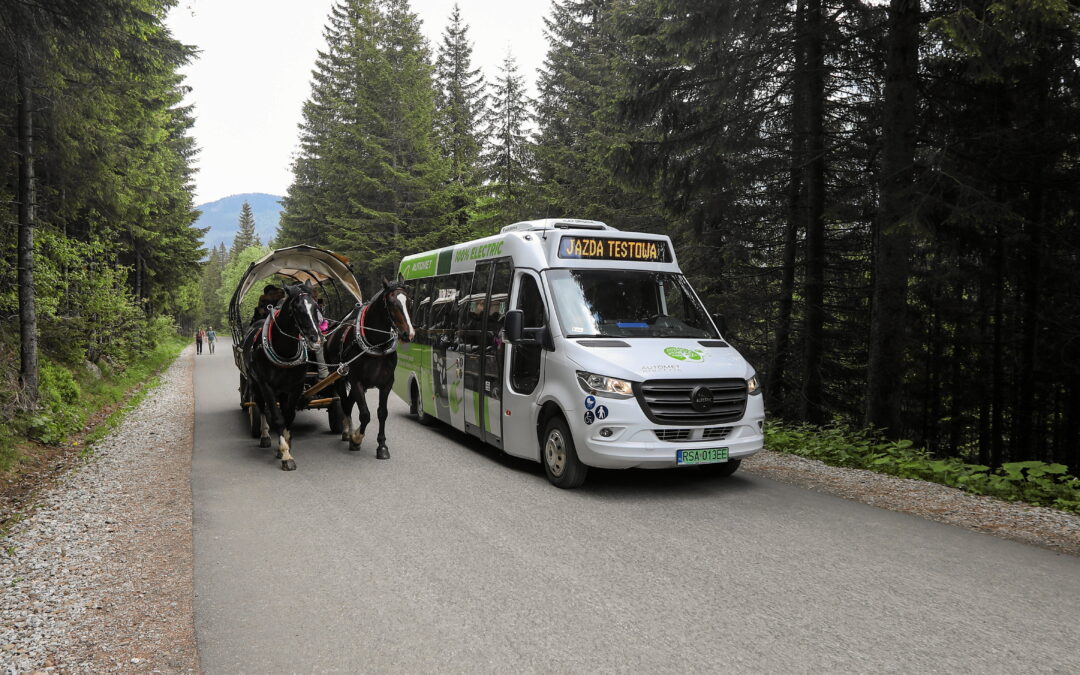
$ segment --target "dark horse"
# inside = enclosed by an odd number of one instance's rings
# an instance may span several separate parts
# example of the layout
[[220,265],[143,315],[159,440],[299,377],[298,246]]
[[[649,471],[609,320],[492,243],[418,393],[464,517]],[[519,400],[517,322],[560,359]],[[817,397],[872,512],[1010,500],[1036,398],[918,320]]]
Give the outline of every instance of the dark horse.
[[[403,283],[384,281],[382,289],[364,305],[355,308],[342,320],[341,325],[327,340],[327,361],[348,364],[348,375],[337,382],[337,392],[342,403],[346,426],[341,439],[350,441],[349,450],[358,451],[371,417],[365,398],[366,389],[375,388],[379,391],[378,419],[379,425],[376,455],[378,459],[389,459],[389,452],[385,442],[385,422],[387,415],[387,400],[393,384],[397,359],[396,345],[398,338],[410,341],[416,337],[409,313],[406,292]],[[354,432],[351,415],[354,401],[358,406],[360,426]]]
[[263,426],[260,447],[270,447],[267,425],[279,436],[278,453],[283,470],[295,470],[296,464],[290,453],[290,428],[295,416],[298,401],[305,387],[305,376],[308,370],[308,350],[320,348],[322,337],[318,327],[318,307],[311,295],[312,287],[309,282],[287,287],[279,308],[270,311],[266,319],[253,324],[244,341],[243,358],[248,378],[252,385],[253,398],[262,416]]

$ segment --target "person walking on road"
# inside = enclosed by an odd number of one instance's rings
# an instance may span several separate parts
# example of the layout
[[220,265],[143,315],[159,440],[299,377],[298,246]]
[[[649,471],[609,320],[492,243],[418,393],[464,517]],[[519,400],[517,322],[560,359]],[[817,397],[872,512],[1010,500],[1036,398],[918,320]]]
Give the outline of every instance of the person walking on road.
[[202,328],[196,329],[195,337],[197,352],[196,350],[197,355],[202,354],[203,346],[203,342],[205,334]]
[[208,329],[206,333],[207,343],[210,354],[214,354],[215,348],[216,336],[215,332],[211,325]]

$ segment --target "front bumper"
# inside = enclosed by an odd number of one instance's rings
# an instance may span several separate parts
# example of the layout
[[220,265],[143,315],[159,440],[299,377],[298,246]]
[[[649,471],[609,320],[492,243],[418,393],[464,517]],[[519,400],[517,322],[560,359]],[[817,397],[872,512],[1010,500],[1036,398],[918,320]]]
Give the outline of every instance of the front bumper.
[[[594,419],[592,424],[585,424],[584,410],[572,413],[573,419],[571,426],[579,459],[588,466],[603,468],[676,468],[676,452],[681,449],[727,447],[730,459],[742,459],[763,450],[764,437],[762,431],[764,411],[760,395],[748,398],[746,411],[742,419],[732,423],[701,426],[680,426],[659,425],[647,419],[636,400],[597,399],[610,411],[603,419]],[[691,439],[698,439],[704,429],[727,431],[712,432],[723,434],[722,438],[674,441],[661,440],[656,433],[658,429],[667,435],[682,430],[688,430]],[[608,429],[611,435],[604,437],[601,432]]]

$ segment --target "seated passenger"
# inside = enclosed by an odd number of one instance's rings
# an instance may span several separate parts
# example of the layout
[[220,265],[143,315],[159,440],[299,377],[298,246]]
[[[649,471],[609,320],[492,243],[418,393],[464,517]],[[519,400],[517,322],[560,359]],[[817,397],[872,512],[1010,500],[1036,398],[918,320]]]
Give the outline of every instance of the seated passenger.
[[257,300],[253,315],[249,325],[253,325],[265,319],[268,313],[266,307],[269,305],[276,305],[279,301],[285,297],[285,291],[281,287],[271,284],[264,287],[263,292]]

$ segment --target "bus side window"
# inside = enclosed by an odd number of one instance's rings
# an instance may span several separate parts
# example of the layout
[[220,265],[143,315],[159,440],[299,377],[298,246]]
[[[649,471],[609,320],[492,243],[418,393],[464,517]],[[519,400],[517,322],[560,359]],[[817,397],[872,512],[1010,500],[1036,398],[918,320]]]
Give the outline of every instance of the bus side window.
[[[514,391],[523,394],[532,394],[539,382],[541,366],[542,347],[538,345],[515,345],[512,349],[512,355],[510,369],[510,383]],[[539,328],[546,325],[543,297],[535,279],[531,274],[524,273],[519,276],[519,288],[515,307],[523,312],[523,328]]]
[[462,325],[460,321],[461,314],[465,311],[462,306],[468,304],[461,302],[469,292],[472,281],[473,273],[461,273],[451,276],[456,292],[455,297],[457,301],[448,311],[448,323],[447,328],[453,332],[458,330]]
[[431,302],[432,278],[419,280],[415,284],[415,296],[410,296],[413,314],[412,318],[419,337],[420,344],[430,344],[427,336],[429,325],[429,313]]
[[458,292],[456,278],[450,275],[435,278],[431,293],[431,307],[428,321],[430,343],[444,349],[453,338],[454,316]]

